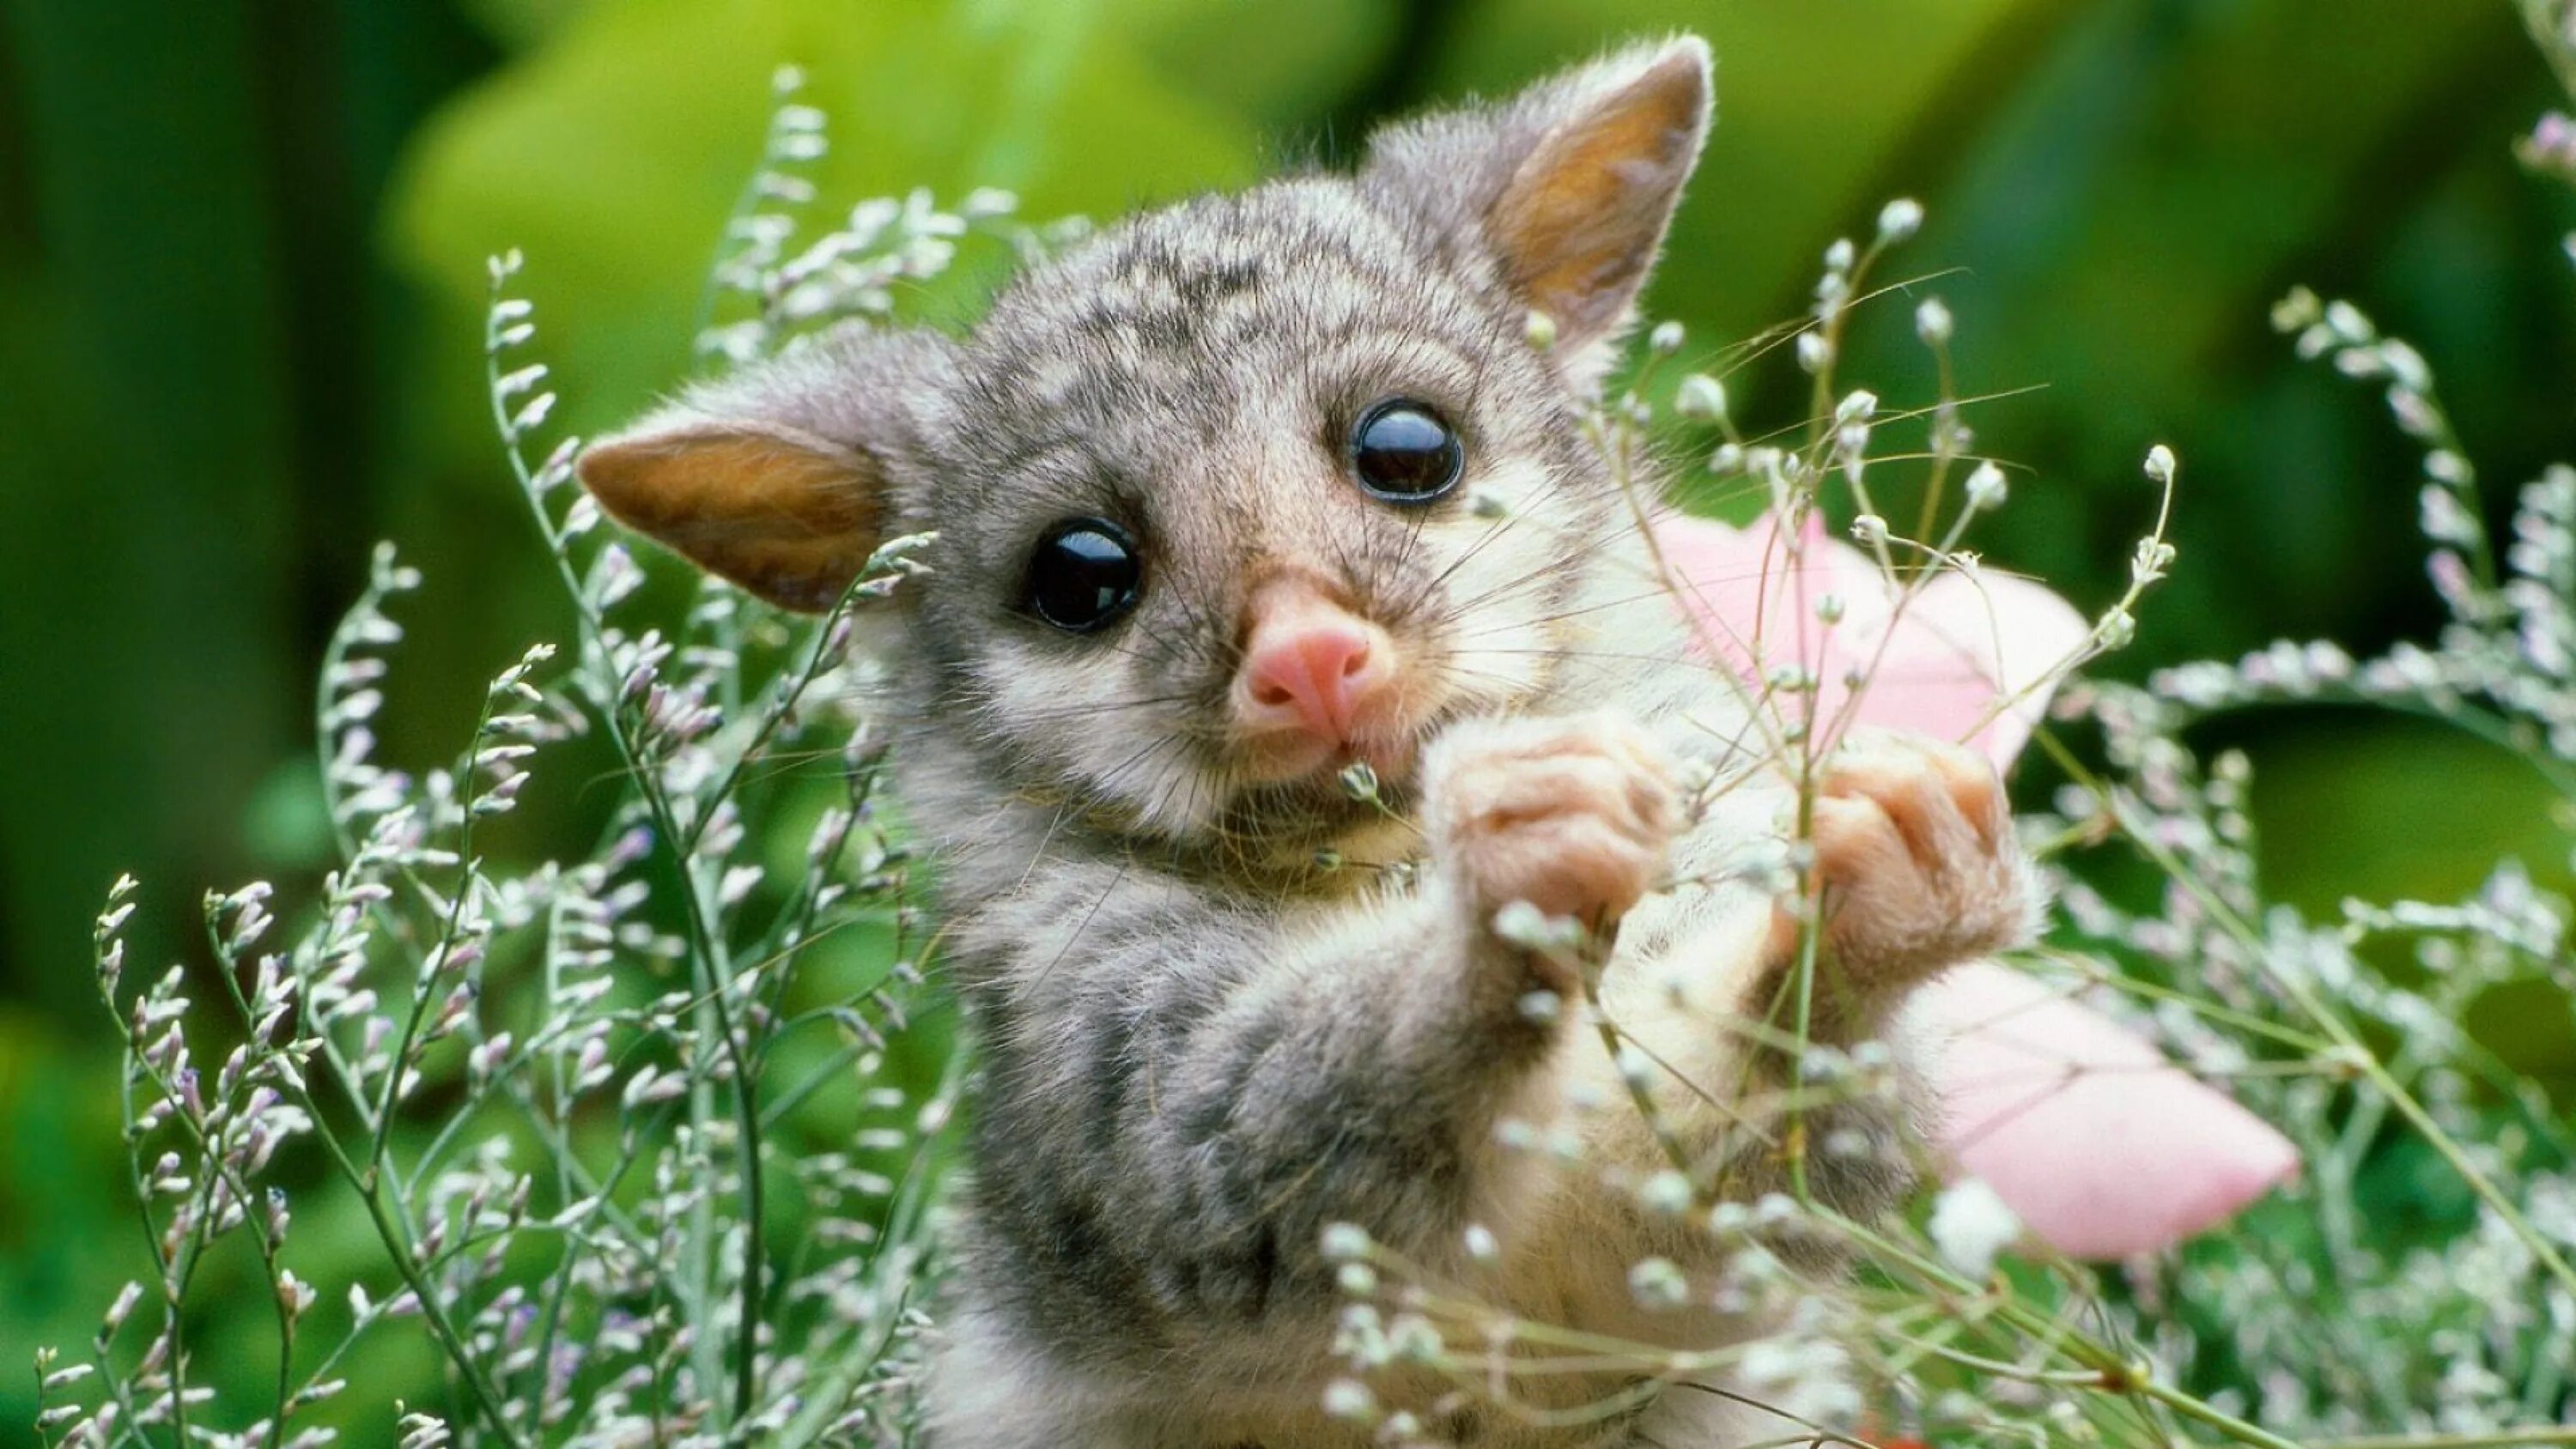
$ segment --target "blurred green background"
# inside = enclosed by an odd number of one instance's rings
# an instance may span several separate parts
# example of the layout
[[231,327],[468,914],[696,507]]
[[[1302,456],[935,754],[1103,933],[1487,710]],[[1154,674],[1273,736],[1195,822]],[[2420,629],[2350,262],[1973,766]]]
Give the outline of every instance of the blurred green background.
[[[435,760],[462,738],[484,677],[567,622],[490,439],[479,357],[486,254],[516,244],[571,428],[595,433],[684,376],[701,277],[761,143],[773,67],[801,63],[833,136],[816,217],[909,186],[1014,188],[1030,216],[1095,215],[1352,151],[1372,121],[1438,98],[1502,90],[1618,38],[1695,28],[1719,51],[1720,122],[1651,299],[1707,352],[1802,310],[1821,250],[1900,193],[1923,199],[1932,222],[1902,258],[1952,304],[1966,390],[2042,389],[1976,410],[1982,446],[2034,470],[1985,539],[1996,561],[2041,573],[2086,607],[2109,601],[2154,504],[2136,465],[2151,441],[2184,457],[2179,566],[2116,672],[2319,634],[2366,653],[2436,625],[2413,533],[2415,461],[2369,395],[2292,361],[2264,314],[2292,282],[2355,298],[2424,351],[2494,488],[2576,450],[2576,290],[2555,240],[2576,218],[2563,190],[2516,167],[2509,145],[2557,96],[2505,0],[0,0],[0,918],[0,1444],[28,1423],[34,1343],[81,1340],[140,1255],[115,1153],[112,1050],[85,958],[94,902],[121,868],[145,878],[139,959],[189,956],[197,892],[259,875],[308,884],[327,854],[311,754],[311,680],[320,648],[381,536],[425,569],[383,733],[395,761]],[[2348,893],[2451,897],[2509,852],[2563,885],[2568,841],[2534,780],[2465,739],[2351,712],[2314,711],[2230,725],[2258,760],[2258,807],[2275,894],[2320,909]],[[1863,325],[1853,377],[1922,392],[1901,302]],[[2516,1039],[2508,1012],[2493,1027],[2509,1057],[2567,1086],[2576,1047]],[[1780,368],[1739,393],[1754,421],[1795,418],[1803,384]]]

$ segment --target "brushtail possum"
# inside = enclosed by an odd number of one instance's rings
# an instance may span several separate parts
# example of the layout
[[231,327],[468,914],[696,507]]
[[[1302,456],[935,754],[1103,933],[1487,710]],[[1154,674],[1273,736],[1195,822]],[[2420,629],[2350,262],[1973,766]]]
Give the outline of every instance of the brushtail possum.
[[[980,1037],[984,1072],[929,1412],[939,1449],[1302,1449],[1378,1442],[1323,1404],[1341,1302],[1325,1230],[1353,1224],[1419,1271],[1523,1317],[1676,1348],[1743,1342],[1767,1323],[1705,1291],[1722,1257],[1704,1232],[1609,1185],[1656,1172],[1676,1142],[1743,1201],[1787,1180],[1777,1088],[1795,1072],[1772,1031],[1801,932],[1742,860],[1782,832],[1791,799],[1742,695],[1692,651],[1613,467],[1583,423],[1710,124],[1709,52],[1690,37],[1616,52],[1502,101],[1427,116],[1378,132],[1354,174],[1300,174],[1139,214],[1015,278],[969,337],[853,326],[685,394],[584,455],[579,475],[612,516],[779,606],[829,608],[885,537],[933,531],[928,574],[899,591],[897,787],[941,863],[952,970]],[[1805,827],[1827,907],[1806,1030],[1819,1043],[1874,1039],[1909,989],[1950,964],[2023,941],[2036,907],[1996,778],[1976,756],[1924,739],[1880,735],[1834,751]],[[1421,1441],[1471,1446],[1740,1444],[1797,1432],[1724,1386],[1657,1391],[1615,1371],[1530,1375],[1500,1402],[1421,1365],[1382,1376],[1378,1402],[1416,1414]],[[1850,1214],[1878,1212],[1909,1185],[1902,1095],[1811,1111],[1806,1189]],[[1668,1143],[1642,1126],[1562,958],[1496,923],[1518,902],[1616,941],[1599,978],[1600,1007],[1650,1059]],[[1641,1308],[1628,1269],[1648,1255],[1673,1262],[1695,1286],[1677,1307]],[[1579,1144],[1576,1152],[1516,1150],[1507,1122]]]

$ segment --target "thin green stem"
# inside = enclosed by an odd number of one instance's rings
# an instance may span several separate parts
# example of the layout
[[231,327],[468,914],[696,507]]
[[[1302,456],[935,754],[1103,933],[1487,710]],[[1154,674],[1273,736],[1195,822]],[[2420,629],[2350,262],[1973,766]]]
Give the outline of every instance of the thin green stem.
[[2576,1424],[2491,1431],[2445,1434],[2365,1436],[2308,1441],[2304,1449],[2519,1449],[2523,1446],[2576,1446]]
[[[669,800],[629,734],[619,708],[620,681],[604,677],[597,682],[595,703],[627,774],[633,779],[650,816],[656,845],[669,859],[678,878],[691,962],[733,1074],[733,1098],[744,1199],[744,1254],[734,1372],[735,1417],[748,1417],[757,1398],[757,1332],[763,1289],[765,1194],[755,1063],[749,1060],[733,1021],[726,993],[727,969],[706,916],[697,875]],[[504,452],[575,611],[584,640],[583,663],[607,672],[606,625],[573,572],[565,542],[547,514],[500,388],[500,352],[487,351],[486,378],[494,423],[505,443]],[[493,292],[497,305],[506,273],[496,275]]]

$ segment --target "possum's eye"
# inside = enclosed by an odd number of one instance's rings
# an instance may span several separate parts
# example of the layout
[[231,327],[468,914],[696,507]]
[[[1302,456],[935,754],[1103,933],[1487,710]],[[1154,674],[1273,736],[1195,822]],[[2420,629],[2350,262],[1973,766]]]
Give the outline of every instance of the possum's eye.
[[1463,470],[1463,447],[1451,426],[1425,403],[1399,398],[1377,403],[1361,416],[1349,439],[1350,467],[1363,490],[1380,500],[1400,504],[1421,504],[1443,497],[1455,487]]
[[1103,628],[1125,613],[1136,600],[1142,567],[1132,538],[1116,524],[1097,518],[1073,518],[1057,521],[1044,531],[1030,556],[1024,590],[1025,607],[1047,623],[1066,632],[1083,633]]

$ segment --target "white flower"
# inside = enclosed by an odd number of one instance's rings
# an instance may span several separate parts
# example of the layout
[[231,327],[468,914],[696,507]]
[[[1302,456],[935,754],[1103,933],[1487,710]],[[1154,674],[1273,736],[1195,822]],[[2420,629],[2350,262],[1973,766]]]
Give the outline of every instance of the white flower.
[[1678,1307],[1688,1300],[1689,1288],[1687,1279],[1678,1266],[1667,1258],[1650,1257],[1633,1264],[1629,1274],[1629,1284],[1634,1300],[1642,1307],[1652,1310]]
[[1366,1231],[1356,1225],[1344,1222],[1337,1222],[1326,1226],[1322,1241],[1322,1253],[1328,1261],[1347,1262],[1364,1259],[1371,1251],[1371,1241]]
[[1346,1421],[1366,1421],[1374,1419],[1378,1412],[1375,1397],[1365,1384],[1353,1379],[1337,1379],[1326,1387],[1323,1404],[1327,1416]]
[[1983,1281],[1991,1272],[1996,1254],[2022,1234],[2022,1222],[2001,1197],[1981,1179],[1967,1178],[1941,1191],[1937,1196],[1927,1230],[1943,1261],[1966,1278]]
[[1683,378],[1677,388],[1674,403],[1675,410],[1682,418],[1698,421],[1712,421],[1725,417],[1727,409],[1727,394],[1722,382],[1705,374],[1693,373]]
[[2007,480],[2002,470],[1989,460],[1980,463],[1965,482],[1965,493],[1970,507],[1982,511],[1994,509],[2002,505],[2007,495]]

